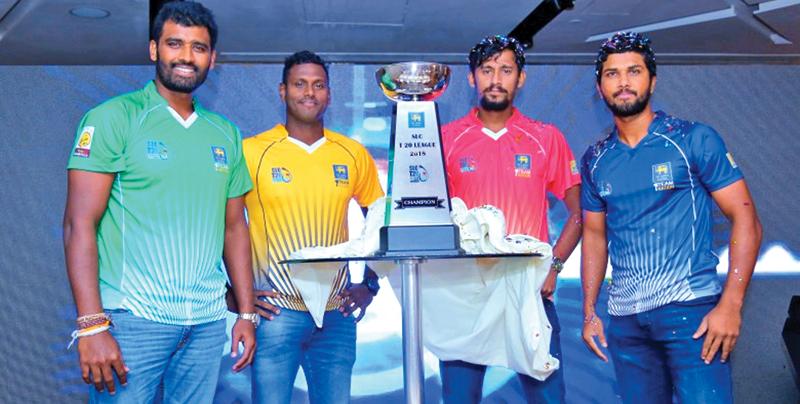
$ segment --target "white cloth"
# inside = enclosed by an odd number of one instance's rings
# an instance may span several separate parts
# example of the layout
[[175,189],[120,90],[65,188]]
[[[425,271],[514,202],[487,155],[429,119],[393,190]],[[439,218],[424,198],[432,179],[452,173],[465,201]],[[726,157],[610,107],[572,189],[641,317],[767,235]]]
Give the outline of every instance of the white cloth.
[[[559,361],[549,354],[551,331],[541,300],[540,290],[549,270],[552,253],[551,246],[527,235],[505,235],[505,221],[501,212],[490,205],[467,210],[460,198],[451,200],[453,221],[459,228],[462,248],[469,254],[540,253],[543,257],[503,259],[499,258],[428,260],[422,267],[420,279],[423,338],[424,346],[442,360],[460,360],[477,364],[506,367],[542,381],[559,367]],[[293,278],[316,324],[321,327],[326,301],[336,269],[342,267],[340,263],[333,264],[291,264]],[[323,258],[372,255],[379,247],[379,230],[383,223],[386,199],[380,199],[370,206],[364,230],[358,239],[332,247],[308,248],[292,254],[292,258]],[[380,275],[388,275],[395,266],[392,262],[375,262],[369,264]],[[397,290],[401,282],[392,280]]]

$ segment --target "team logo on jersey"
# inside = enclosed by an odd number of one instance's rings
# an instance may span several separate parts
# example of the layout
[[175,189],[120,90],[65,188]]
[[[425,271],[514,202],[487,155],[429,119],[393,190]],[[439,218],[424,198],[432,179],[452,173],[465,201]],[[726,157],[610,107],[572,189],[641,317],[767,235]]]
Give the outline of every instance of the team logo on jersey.
[[476,162],[474,158],[470,157],[465,157],[460,159],[460,170],[462,173],[467,172],[474,172],[476,169]]
[[272,183],[290,183],[292,179],[292,175],[288,169],[283,167],[274,167],[271,169],[272,173]]
[[148,140],[146,143],[146,154],[148,159],[155,160],[168,160],[168,151],[164,143],[160,141]]
[[334,164],[333,169],[334,179],[336,186],[344,186],[349,184],[349,178],[348,169],[347,165],[342,165]]
[[731,153],[729,152],[725,154],[732,168],[738,168],[738,166],[736,162],[735,162]]
[[425,128],[425,116],[423,112],[409,112],[408,117],[408,128]]
[[579,173],[576,161],[574,159],[569,161],[571,174],[575,175]]
[[90,126],[85,126],[82,130],[73,153],[73,156],[88,158],[90,156],[90,152],[93,139],[93,135],[96,127]]
[[612,194],[612,187],[610,183],[601,181],[599,184],[598,188],[598,192],[599,196],[604,198]]
[[227,156],[225,148],[220,146],[211,146],[212,156],[214,164],[215,170],[219,172],[227,172],[229,168]]
[[516,154],[514,160],[515,176],[519,177],[528,178],[531,176],[531,156],[527,154]]
[[671,162],[665,162],[652,165],[652,180],[655,191],[662,191],[667,190],[674,189],[673,175],[672,171]]
[[421,165],[411,165],[409,168],[410,182],[415,183],[428,182],[429,176],[427,170]]

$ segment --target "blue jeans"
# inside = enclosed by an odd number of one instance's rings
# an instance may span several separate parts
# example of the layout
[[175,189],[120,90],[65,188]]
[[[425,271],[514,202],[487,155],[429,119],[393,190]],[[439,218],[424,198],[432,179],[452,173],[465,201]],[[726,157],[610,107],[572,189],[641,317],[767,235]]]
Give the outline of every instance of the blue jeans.
[[[552,327],[552,333],[550,345],[550,354],[560,360],[560,368],[554,372],[544,381],[540,381],[526,375],[518,374],[527,403],[563,403],[565,399],[565,386],[563,372],[564,364],[562,359],[560,339],[560,326],[554,302],[543,297],[543,303],[547,317]],[[442,380],[442,396],[444,404],[479,403],[482,397],[482,389],[486,366],[468,363],[463,361],[440,361],[440,372]]]
[[625,403],[640,402],[645,396],[648,403],[673,403],[673,392],[680,403],[733,403],[730,363],[720,363],[718,354],[708,366],[700,358],[704,337],[696,340],[692,338],[703,318],[717,303],[719,296],[710,296],[683,302],[675,302],[646,312],[625,316],[611,316],[608,329],[609,350],[612,357],[621,397]]
[[170,325],[151,321],[134,315],[128,310],[110,310],[114,326],[110,331],[118,343],[125,363],[129,370],[127,377],[128,384],[124,387],[119,386],[119,380],[115,377],[117,392],[112,396],[105,390],[99,393],[91,386],[89,403],[150,403],[155,400],[157,393],[163,394],[163,403],[213,403],[226,335],[226,323],[224,319],[208,323],[191,326]]
[[257,350],[252,367],[253,377],[253,403],[290,404],[294,382],[299,368],[302,366],[308,385],[309,401],[314,404],[331,403],[348,403],[350,398],[351,375],[356,356],[356,326],[353,316],[344,317],[337,309],[325,312],[322,328],[317,328],[309,313],[282,308],[280,314],[270,321],[263,318],[257,330]]

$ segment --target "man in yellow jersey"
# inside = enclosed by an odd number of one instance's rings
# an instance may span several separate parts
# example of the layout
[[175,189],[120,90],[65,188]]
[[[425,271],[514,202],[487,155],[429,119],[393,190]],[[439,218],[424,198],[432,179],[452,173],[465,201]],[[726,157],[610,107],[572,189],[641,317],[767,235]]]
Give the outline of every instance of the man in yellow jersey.
[[[256,308],[265,319],[257,329],[257,353],[253,365],[253,400],[257,403],[289,403],[298,368],[302,365],[308,384],[311,404],[349,402],[351,372],[355,360],[356,324],[378,290],[377,275],[368,269],[361,284],[350,284],[347,268],[342,268],[335,277],[327,301],[322,328],[317,327],[292,279],[288,266],[279,264],[293,252],[306,247],[334,245],[348,240],[347,218],[348,206],[353,197],[364,208],[383,196],[374,161],[364,147],[352,139],[324,128],[323,115],[329,103],[328,71],[324,61],[312,52],[302,51],[289,56],[285,61],[279,93],[286,106],[286,122],[244,141],[244,155],[255,187],[245,197],[250,226],[255,278]],[[361,309],[355,321],[348,316],[356,309]]]

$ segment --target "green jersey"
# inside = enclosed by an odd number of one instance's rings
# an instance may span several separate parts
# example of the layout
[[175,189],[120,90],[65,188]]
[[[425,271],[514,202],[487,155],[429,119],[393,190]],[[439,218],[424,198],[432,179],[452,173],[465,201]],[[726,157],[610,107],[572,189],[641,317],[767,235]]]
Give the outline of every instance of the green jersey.
[[97,242],[99,261],[99,283],[103,307],[107,309],[128,309],[135,315],[157,322],[180,325],[200,324],[224,318],[225,310],[224,298],[226,278],[221,261],[225,227],[225,211],[227,199],[244,195],[252,186],[242,154],[241,137],[237,128],[224,118],[204,109],[195,101],[195,112],[184,121],[157,91],[155,84],[151,81],[143,89],[114,98],[87,112],[79,126],[68,169],[116,174],[107,207],[97,230]]

